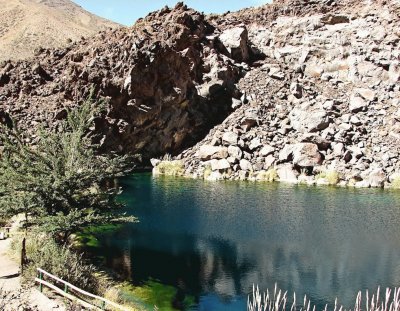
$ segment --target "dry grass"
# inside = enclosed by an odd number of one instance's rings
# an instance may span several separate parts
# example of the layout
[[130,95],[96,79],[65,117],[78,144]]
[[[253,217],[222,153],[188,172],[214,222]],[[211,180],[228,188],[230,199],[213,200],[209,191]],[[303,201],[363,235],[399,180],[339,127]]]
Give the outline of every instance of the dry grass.
[[264,181],[272,182],[277,180],[278,176],[277,171],[275,168],[272,168],[267,171],[260,171],[257,176],[257,180]]
[[392,179],[391,184],[392,188],[395,189],[400,189],[400,175],[397,175]]
[[330,185],[336,185],[338,184],[340,180],[340,176],[338,172],[333,170],[330,170],[319,173],[316,177],[316,179],[325,179],[328,183]]
[[182,161],[177,160],[171,161],[167,160],[165,161],[161,161],[154,169],[155,174],[171,176],[183,176],[184,174],[184,165]]
[[[382,296],[379,287],[377,291],[371,298],[367,290],[364,299],[361,290],[357,295],[354,308],[350,309],[346,309],[338,304],[336,298],[333,311],[400,311],[400,288],[389,289],[388,287]],[[268,291],[265,293],[260,293],[258,285],[256,289],[253,285],[253,292],[252,297],[248,297],[247,311],[286,311],[289,305],[288,303],[287,292],[283,292],[275,286],[273,294]],[[296,300],[296,295],[294,294],[290,309],[290,311],[316,311],[316,306],[311,304],[310,300],[305,295],[302,303],[298,304]],[[328,305],[326,305],[323,311],[328,311]]]
[[204,168],[203,177],[205,179],[206,179],[211,175],[212,171],[211,167],[212,166],[208,165]]

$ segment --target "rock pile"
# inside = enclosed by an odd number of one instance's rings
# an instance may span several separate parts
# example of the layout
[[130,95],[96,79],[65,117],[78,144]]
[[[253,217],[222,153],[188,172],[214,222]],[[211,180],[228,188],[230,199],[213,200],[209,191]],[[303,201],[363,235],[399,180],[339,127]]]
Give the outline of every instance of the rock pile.
[[[92,39],[84,39],[64,49],[42,49],[34,61],[5,62],[0,68],[0,115],[6,115],[17,120],[21,129],[26,130],[30,140],[36,139],[29,131],[36,128],[39,122],[49,127],[56,127],[60,120],[66,117],[66,111],[88,97],[93,88],[95,98],[108,102],[103,116],[96,120],[94,130],[104,151],[112,150],[127,153],[141,153],[147,158],[166,153],[176,153],[201,140],[214,125],[221,123],[232,110],[232,102],[240,102],[241,94],[238,90],[236,84],[242,75],[242,68],[226,55],[247,59],[249,54],[242,42],[247,42],[247,33],[243,32],[237,42],[231,40],[229,32],[225,34],[225,45],[216,39],[215,28],[206,20],[204,15],[194,11],[179,3],[174,9],[167,8],[151,14],[137,23],[134,27],[102,32]],[[222,49],[216,49],[217,41]]]
[[[187,176],[202,177],[206,171],[206,179],[262,179],[266,172],[276,171],[278,178],[283,181],[329,184],[327,173],[335,173],[340,184],[361,187],[377,187],[390,186],[390,182],[399,179],[400,165],[400,51],[399,47],[400,33],[399,2],[393,1],[370,2],[340,1],[326,1],[332,8],[330,13],[321,14],[323,5],[316,14],[309,7],[323,1],[303,1],[302,13],[308,10],[308,14],[293,15],[284,14],[264,23],[249,21],[246,27],[253,51],[265,55],[265,59],[254,63],[245,76],[239,83],[243,103],[221,124],[212,129],[203,141],[178,156],[184,162]],[[229,22],[223,21],[224,28],[229,30]],[[234,19],[233,13],[227,19]]]

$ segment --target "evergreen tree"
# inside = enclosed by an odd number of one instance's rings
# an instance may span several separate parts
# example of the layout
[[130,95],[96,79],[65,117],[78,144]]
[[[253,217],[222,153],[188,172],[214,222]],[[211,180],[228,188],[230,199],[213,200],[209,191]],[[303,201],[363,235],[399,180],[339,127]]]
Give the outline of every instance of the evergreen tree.
[[65,242],[71,233],[90,225],[108,223],[118,221],[132,221],[133,217],[128,217],[122,212],[124,206],[115,199],[121,190],[115,184],[115,179],[125,174],[130,170],[126,167],[129,159],[125,156],[99,154],[96,150],[96,146],[92,145],[89,129],[93,122],[94,116],[99,112],[89,99],[84,104],[68,113],[67,119],[63,122],[59,131],[52,131],[41,128],[38,132],[38,138],[36,144],[27,144],[16,128],[1,127],[0,139],[4,146],[0,161],[0,216],[11,216],[19,214],[25,215],[25,225],[34,227],[45,232],[49,232],[56,238]]

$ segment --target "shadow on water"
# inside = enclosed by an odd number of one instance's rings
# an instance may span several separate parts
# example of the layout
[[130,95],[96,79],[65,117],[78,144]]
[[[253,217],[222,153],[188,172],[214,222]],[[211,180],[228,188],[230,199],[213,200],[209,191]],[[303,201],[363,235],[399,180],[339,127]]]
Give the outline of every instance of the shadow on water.
[[[167,305],[175,305],[176,309],[186,309],[188,304],[196,304],[191,310],[245,310],[246,301],[253,284],[259,284],[261,289],[272,288],[276,282],[283,290],[294,291],[300,296],[306,294],[320,307],[334,302],[335,296],[346,306],[351,307],[358,290],[375,290],[377,286],[400,286],[400,193],[379,190],[323,188],[281,185],[227,182],[209,183],[196,180],[161,178],[154,179],[148,174],[136,174],[122,181],[125,192],[121,198],[128,203],[129,211],[140,219],[140,223],[123,227],[113,232],[97,234],[99,245],[90,249],[100,260],[133,286],[149,287],[149,283],[166,286],[168,295],[163,296]],[[191,303],[181,303],[189,297],[194,297]]]

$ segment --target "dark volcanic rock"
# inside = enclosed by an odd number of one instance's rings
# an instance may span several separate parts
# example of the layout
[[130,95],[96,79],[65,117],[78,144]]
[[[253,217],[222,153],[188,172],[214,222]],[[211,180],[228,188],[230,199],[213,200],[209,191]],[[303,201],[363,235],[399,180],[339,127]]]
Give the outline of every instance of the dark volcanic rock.
[[[30,130],[38,122],[44,122],[53,127],[57,126],[58,120],[65,116],[65,108],[73,107],[83,101],[93,88],[96,99],[105,99],[108,104],[106,113],[96,121],[96,131],[103,149],[134,153],[142,153],[146,157],[156,156],[166,153],[176,153],[193,144],[205,136],[210,128],[224,120],[231,110],[232,97],[240,98],[241,94],[237,91],[235,83],[239,80],[241,70],[233,61],[213,48],[213,40],[206,39],[215,29],[205,20],[205,16],[188,8],[180,3],[173,9],[166,9],[153,13],[141,20],[133,27],[104,32],[91,39],[84,40],[63,50],[42,50],[35,63],[24,61],[13,64],[8,63],[0,74],[0,110],[9,114],[19,122],[20,128]],[[208,89],[205,93],[201,89]]]

